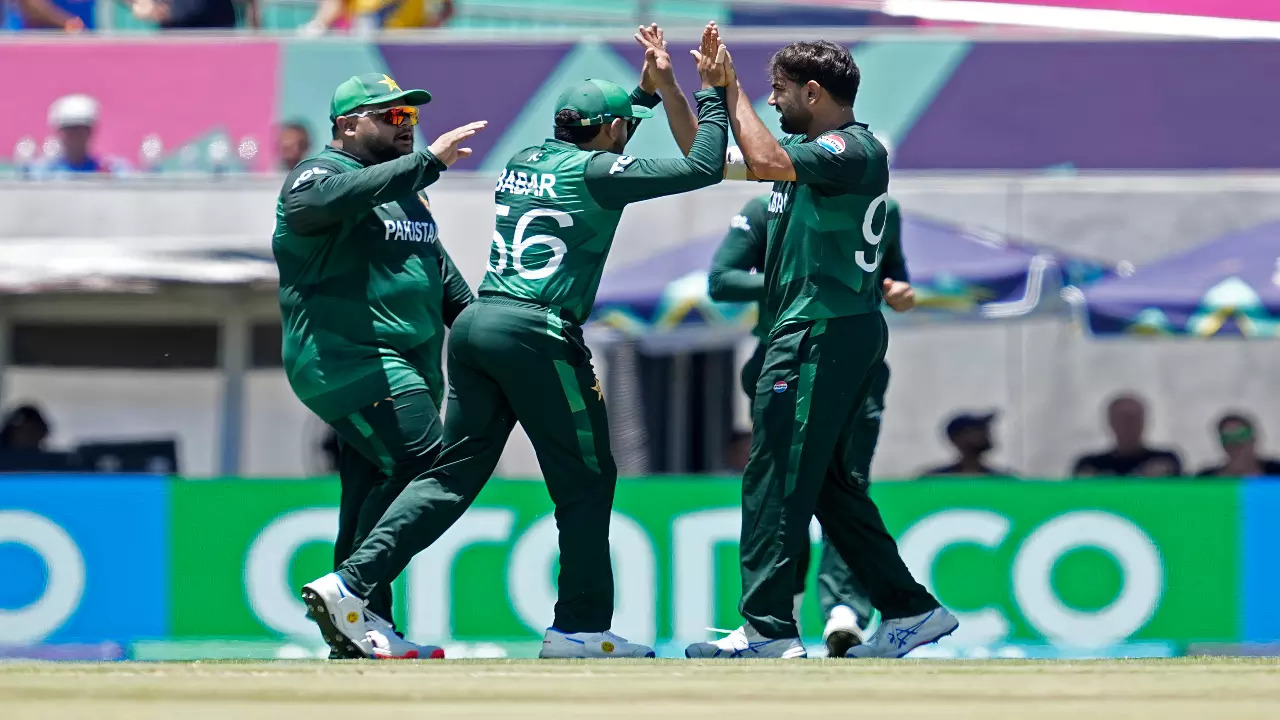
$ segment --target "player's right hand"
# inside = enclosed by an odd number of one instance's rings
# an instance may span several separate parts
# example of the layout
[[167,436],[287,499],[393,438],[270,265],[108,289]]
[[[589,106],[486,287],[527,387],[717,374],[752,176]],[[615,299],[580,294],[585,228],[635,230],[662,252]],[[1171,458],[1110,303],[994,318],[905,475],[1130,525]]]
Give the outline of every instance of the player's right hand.
[[730,77],[728,70],[728,55],[727,48],[720,43],[719,34],[716,24],[713,20],[705,28],[701,40],[700,49],[690,51],[696,62],[703,88],[728,86]]
[[438,137],[429,147],[431,153],[447,166],[451,166],[459,159],[472,155],[472,148],[458,147],[461,143],[472,137],[475,133],[487,126],[487,121],[477,121],[451,130]]
[[905,312],[912,309],[917,305],[914,290],[909,283],[894,280],[886,278],[882,284],[882,292],[885,303],[896,312]]

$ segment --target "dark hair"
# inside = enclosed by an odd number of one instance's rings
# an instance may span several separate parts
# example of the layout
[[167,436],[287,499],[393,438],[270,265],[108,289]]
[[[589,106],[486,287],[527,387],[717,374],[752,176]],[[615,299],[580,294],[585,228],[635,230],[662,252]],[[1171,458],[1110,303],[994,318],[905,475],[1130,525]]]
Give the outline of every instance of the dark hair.
[[1142,407],[1145,413],[1146,405],[1145,399],[1133,392],[1129,391],[1123,391],[1112,396],[1108,401],[1105,408],[1109,411],[1118,404],[1124,402],[1132,402],[1137,404]]
[[1218,421],[1217,426],[1218,432],[1221,433],[1226,425],[1232,423],[1243,425],[1251,430],[1255,429],[1254,423],[1252,419],[1242,413],[1236,412],[1232,412],[1222,415]]
[[555,117],[555,123],[554,136],[557,140],[577,145],[588,143],[598,136],[603,126],[599,125],[584,126],[579,124],[582,117],[576,110],[564,109],[558,112]]
[[852,106],[860,84],[860,72],[850,52],[845,48],[833,42],[820,40],[815,42],[797,42],[786,46],[773,55],[770,61],[770,72],[772,77],[782,77],[801,84],[814,80],[837,100]]
[[[309,126],[300,120],[292,120],[281,123],[280,130],[282,132],[291,130],[300,132],[308,136],[310,135]],[[336,128],[336,121],[334,125]]]
[[11,447],[13,434],[20,424],[33,423],[45,436],[50,432],[50,428],[42,413],[35,406],[27,404],[16,407],[6,417],[0,431],[0,448],[6,448]]

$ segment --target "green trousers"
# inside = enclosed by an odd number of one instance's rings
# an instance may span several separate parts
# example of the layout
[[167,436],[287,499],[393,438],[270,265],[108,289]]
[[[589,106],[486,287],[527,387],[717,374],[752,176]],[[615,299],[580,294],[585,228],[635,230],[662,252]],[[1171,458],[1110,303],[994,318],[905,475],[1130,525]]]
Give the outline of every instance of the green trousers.
[[[338,530],[334,545],[334,570],[341,566],[372,529],[407,482],[393,480],[382,472],[381,468],[340,439],[338,469],[341,485],[341,495],[339,506]],[[367,598],[369,609],[394,625],[391,584],[385,583],[373,590]]]
[[752,450],[743,478],[743,518],[740,550],[743,593],[739,611],[763,636],[778,638],[797,636],[792,602],[809,554],[808,526],[815,513],[825,532],[825,543],[835,549],[853,578],[862,579],[869,603],[888,619],[919,614],[939,606],[936,600],[912,578],[868,493],[866,443],[856,439],[866,419],[865,403],[872,390],[875,368],[883,362],[888,332],[880,312],[786,326],[770,337],[755,389]]
[[[827,538],[824,530],[817,576],[818,602],[825,618],[836,605],[843,605],[852,609],[861,628],[867,628],[874,610],[861,581],[854,575]],[[873,365],[871,385],[852,439],[851,454],[854,475],[863,483],[869,482],[870,467],[878,439],[890,372],[888,365],[882,361]],[[755,400],[755,387],[764,363],[766,344],[762,341],[742,368],[741,383],[750,404]],[[801,595],[805,592],[812,550],[806,550],[798,567],[798,582],[794,592]]]
[[[339,473],[341,488],[337,537],[334,546],[335,569],[339,568],[361,544],[410,481],[430,468],[441,446],[442,428],[438,412],[429,392],[420,390],[371,403],[349,416],[330,423],[339,436]],[[386,581],[368,589],[365,594],[369,609],[393,624],[391,583],[406,566],[401,564],[391,573]]]
[[612,621],[614,588],[608,537],[617,472],[611,452],[603,396],[579,328],[561,319],[554,310],[503,297],[482,296],[458,316],[450,333],[448,355],[449,394],[444,433],[445,445],[430,473],[411,481],[339,573],[352,590],[362,595],[390,579],[391,573],[441,536],[470,506],[492,474],[516,421],[521,423],[535,450],[555,509],[560,551],[559,594],[552,626],[565,632],[596,632],[608,629]]

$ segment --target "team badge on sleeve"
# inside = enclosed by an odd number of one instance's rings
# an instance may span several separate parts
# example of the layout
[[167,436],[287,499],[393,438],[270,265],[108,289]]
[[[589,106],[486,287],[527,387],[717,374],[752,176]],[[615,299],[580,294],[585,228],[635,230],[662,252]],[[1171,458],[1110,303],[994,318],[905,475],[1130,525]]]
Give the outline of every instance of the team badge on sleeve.
[[834,154],[841,154],[846,148],[846,141],[840,135],[833,133],[829,133],[821,136],[816,140],[817,144],[828,151]]

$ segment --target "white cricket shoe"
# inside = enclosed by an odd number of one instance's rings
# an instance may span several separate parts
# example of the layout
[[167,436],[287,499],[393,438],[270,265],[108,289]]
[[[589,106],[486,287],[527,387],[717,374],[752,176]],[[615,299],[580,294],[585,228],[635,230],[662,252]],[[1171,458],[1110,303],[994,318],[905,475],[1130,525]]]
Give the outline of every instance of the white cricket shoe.
[[775,639],[767,638],[759,634],[750,624],[747,623],[717,641],[693,643],[686,648],[685,655],[689,658],[739,659],[764,658],[777,658],[790,659],[807,657],[806,650],[798,637]]
[[852,658],[901,658],[918,647],[934,643],[954,632],[959,626],[959,620],[944,608],[940,607],[925,613],[909,617],[886,620],[882,618],[876,632],[863,644],[852,647],[845,656]]
[[418,645],[407,640],[397,634],[391,623],[374,613],[366,611],[366,621],[369,629],[366,633],[366,637],[372,645],[374,658],[382,660],[399,659],[444,659],[445,653],[442,647],[427,645]]
[[864,630],[859,626],[856,614],[850,607],[843,605],[836,605],[831,610],[823,634],[823,641],[828,651],[828,657],[837,658],[844,658],[852,647],[862,644],[865,639]]
[[348,589],[336,573],[331,573],[303,586],[301,593],[309,616],[319,627],[326,642],[338,657],[346,659],[357,658],[370,658],[374,656],[374,646],[367,636],[370,627],[366,619],[366,602]]
[[609,631],[598,632],[565,633],[554,628],[548,628],[545,634],[539,658],[546,659],[623,658],[652,658],[656,655],[653,649],[647,646],[631,642]]

